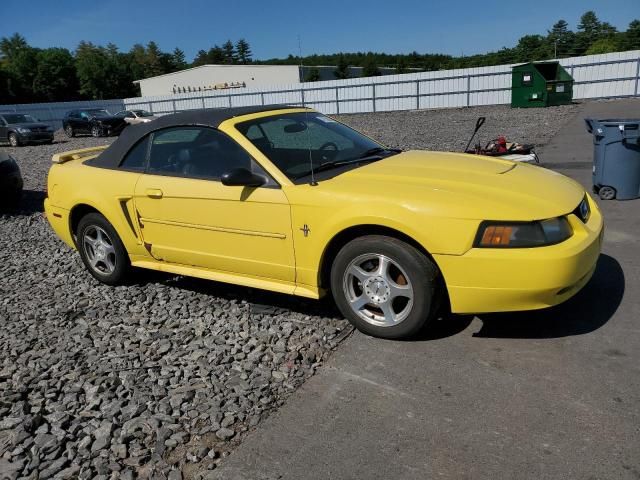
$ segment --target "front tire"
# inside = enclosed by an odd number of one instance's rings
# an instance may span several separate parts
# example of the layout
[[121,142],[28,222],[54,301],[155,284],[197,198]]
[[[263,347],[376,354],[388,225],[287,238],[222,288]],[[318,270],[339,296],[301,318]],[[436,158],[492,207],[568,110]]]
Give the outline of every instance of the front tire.
[[16,133],[10,133],[8,138],[9,142],[12,147],[19,147],[20,145],[20,141]]
[[101,282],[110,285],[116,285],[122,283],[130,267],[130,263],[126,250],[113,226],[108,222],[104,216],[98,213],[89,213],[81,219],[78,226],[76,243],[83,262],[91,275]]
[[93,125],[91,128],[91,135],[96,138],[99,137],[103,136],[103,132],[102,128],[98,125]]
[[67,125],[64,130],[65,130],[65,135],[66,133],[67,137],[71,138],[75,137],[75,132],[72,126],[71,125]]
[[412,336],[422,329],[435,314],[439,292],[437,267],[428,257],[414,247],[395,238],[376,235],[371,235],[354,239],[343,247],[334,259],[331,271],[331,289],[337,305],[343,314],[357,329],[366,334],[387,339],[398,339]]

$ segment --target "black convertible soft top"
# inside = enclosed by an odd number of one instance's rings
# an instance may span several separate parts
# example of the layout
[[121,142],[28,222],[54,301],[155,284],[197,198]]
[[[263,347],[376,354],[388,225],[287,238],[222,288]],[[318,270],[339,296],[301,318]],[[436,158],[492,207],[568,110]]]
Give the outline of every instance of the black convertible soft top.
[[162,116],[150,122],[126,127],[117,140],[97,157],[86,162],[87,165],[104,168],[117,168],[122,159],[139,140],[149,133],[158,130],[171,127],[196,125],[216,128],[224,121],[234,117],[268,111],[295,108],[301,107],[286,105],[267,105],[263,106],[238,107],[230,108],[188,110],[183,112]]

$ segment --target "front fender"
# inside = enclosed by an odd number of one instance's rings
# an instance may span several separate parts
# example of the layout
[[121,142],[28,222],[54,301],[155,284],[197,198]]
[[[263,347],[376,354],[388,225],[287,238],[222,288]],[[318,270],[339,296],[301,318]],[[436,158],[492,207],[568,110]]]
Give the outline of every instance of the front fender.
[[471,247],[479,222],[472,220],[427,216],[421,211],[408,205],[397,204],[381,201],[341,201],[333,196],[313,204],[292,205],[292,214],[293,232],[296,260],[297,282],[306,285],[317,286],[325,253],[332,240],[346,230],[358,226],[373,226],[389,228],[413,239],[431,254],[461,255]]

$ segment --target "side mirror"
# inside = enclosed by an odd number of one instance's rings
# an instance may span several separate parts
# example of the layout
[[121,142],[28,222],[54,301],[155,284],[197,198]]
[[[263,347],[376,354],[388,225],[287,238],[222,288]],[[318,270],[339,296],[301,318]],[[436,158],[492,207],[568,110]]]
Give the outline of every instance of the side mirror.
[[254,173],[245,168],[237,168],[222,175],[221,181],[223,185],[228,186],[260,187],[266,183],[266,179],[262,176]]

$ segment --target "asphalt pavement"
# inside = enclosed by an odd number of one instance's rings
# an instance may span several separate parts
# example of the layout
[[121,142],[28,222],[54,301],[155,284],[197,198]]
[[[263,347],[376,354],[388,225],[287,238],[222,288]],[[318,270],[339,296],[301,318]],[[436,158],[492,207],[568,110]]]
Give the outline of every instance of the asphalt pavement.
[[[455,317],[439,321],[420,339],[402,342],[375,339],[356,333],[341,345],[330,361],[237,449],[213,474],[220,479],[519,479],[640,479],[640,240],[640,200],[599,202],[606,219],[605,245],[594,278],[577,296],[560,306],[538,312]],[[547,165],[591,187],[592,138],[585,130],[583,118],[640,118],[640,99],[590,102],[539,152]]]

